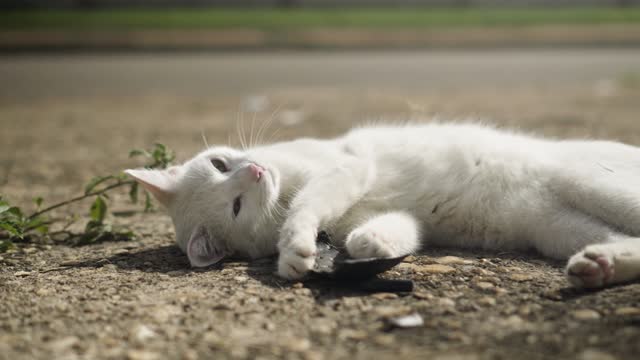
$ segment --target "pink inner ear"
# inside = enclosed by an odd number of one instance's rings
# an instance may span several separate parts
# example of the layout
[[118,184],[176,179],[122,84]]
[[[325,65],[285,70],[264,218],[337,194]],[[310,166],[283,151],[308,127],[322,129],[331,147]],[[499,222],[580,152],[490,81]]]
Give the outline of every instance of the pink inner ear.
[[191,264],[194,267],[205,267],[216,263],[223,259],[226,254],[222,251],[217,250],[209,239],[209,236],[202,231],[198,231],[200,232],[191,237],[187,246],[187,254]]

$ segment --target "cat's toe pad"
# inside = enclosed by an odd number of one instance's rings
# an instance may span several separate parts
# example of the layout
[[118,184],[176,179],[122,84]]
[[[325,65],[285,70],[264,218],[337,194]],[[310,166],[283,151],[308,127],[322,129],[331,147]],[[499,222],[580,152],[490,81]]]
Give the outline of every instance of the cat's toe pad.
[[355,258],[379,258],[392,257],[396,255],[388,240],[384,239],[382,235],[372,230],[354,230],[348,237],[346,241],[346,247],[349,255]]
[[315,249],[288,249],[281,251],[278,261],[278,275],[287,279],[298,279],[304,276],[313,268],[315,261]]
[[614,267],[613,256],[604,251],[597,246],[590,246],[570,258],[566,270],[567,277],[571,284],[577,287],[590,288],[602,287],[608,284],[614,276]]

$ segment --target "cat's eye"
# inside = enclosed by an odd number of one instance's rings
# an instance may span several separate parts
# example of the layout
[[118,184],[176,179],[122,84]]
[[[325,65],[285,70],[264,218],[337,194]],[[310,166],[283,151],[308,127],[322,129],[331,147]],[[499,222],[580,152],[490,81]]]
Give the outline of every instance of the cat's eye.
[[238,217],[237,216],[240,211],[241,207],[241,200],[240,196],[239,196],[235,198],[233,205],[233,211],[234,217]]
[[223,173],[228,171],[228,169],[226,165],[222,160],[218,159],[211,159],[211,164],[219,171]]

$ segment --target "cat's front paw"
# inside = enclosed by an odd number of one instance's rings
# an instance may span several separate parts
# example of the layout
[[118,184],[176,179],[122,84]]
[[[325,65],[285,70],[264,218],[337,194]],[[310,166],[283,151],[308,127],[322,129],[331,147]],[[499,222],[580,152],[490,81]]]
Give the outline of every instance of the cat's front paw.
[[287,279],[298,279],[303,277],[314,267],[316,254],[315,233],[311,231],[285,231],[278,245],[279,249],[278,270],[278,275]]
[[608,250],[606,245],[591,245],[571,257],[566,268],[566,274],[569,281],[573,286],[581,288],[596,288],[603,287],[610,283],[614,276],[615,271],[614,266],[614,258],[612,253]]
[[347,238],[345,245],[350,256],[354,258],[384,258],[398,256],[390,244],[389,239],[385,239],[383,235],[372,229],[364,228],[365,229],[360,228],[351,232]]

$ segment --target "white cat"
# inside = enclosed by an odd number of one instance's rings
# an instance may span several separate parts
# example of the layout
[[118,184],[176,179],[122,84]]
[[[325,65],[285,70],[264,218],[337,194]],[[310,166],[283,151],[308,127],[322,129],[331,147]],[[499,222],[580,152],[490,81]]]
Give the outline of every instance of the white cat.
[[225,147],[210,148],[183,164],[162,171],[144,170],[126,170],[167,207],[175,226],[178,245],[188,256],[193,267],[209,266],[232,254],[255,258],[279,253],[278,274],[287,279],[301,278],[314,266],[317,231],[326,230],[355,258],[398,256],[416,251],[422,246],[439,245],[500,250],[535,250],[551,258],[568,259],[567,274],[570,283],[580,287],[599,287],[640,278],[640,148],[606,141],[552,141],[472,124],[425,124],[405,126],[380,126],[356,129],[341,137],[330,140],[304,139],[251,148],[243,151]]

